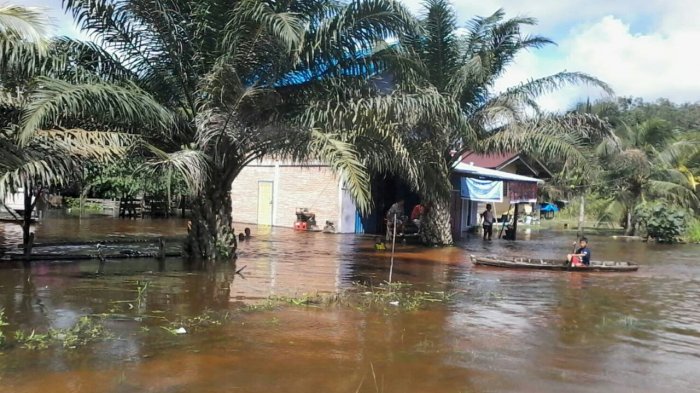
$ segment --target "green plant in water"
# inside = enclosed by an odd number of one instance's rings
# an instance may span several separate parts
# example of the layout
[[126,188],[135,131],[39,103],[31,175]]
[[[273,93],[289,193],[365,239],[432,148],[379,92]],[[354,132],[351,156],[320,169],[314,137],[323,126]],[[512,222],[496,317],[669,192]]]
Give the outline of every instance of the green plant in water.
[[33,350],[46,349],[51,342],[51,336],[48,334],[40,334],[32,330],[32,332],[28,334],[22,331],[15,331],[15,341],[25,349]]
[[392,308],[400,309],[406,311],[411,311],[423,308],[431,303],[446,303],[454,299],[455,293],[442,291],[428,291],[414,290],[410,284],[396,282],[391,284],[385,282],[378,286],[366,286],[355,282],[355,286],[359,295],[358,303],[366,308],[381,308],[385,309]]
[[635,211],[640,226],[646,229],[647,236],[661,243],[672,243],[677,242],[686,231],[690,220],[690,216],[686,209],[670,206],[664,203],[645,203],[638,206]]
[[136,302],[139,309],[141,309],[142,306],[146,301],[148,290],[150,283],[150,281],[137,281],[137,297]]
[[50,329],[47,333],[41,334],[33,330],[29,333],[19,330],[15,332],[15,342],[23,348],[31,350],[39,350],[48,348],[51,344],[60,344],[65,348],[74,349],[102,339],[110,338],[111,336],[102,323],[94,318],[87,316],[83,316],[71,327],[67,329]]
[[230,316],[228,312],[223,313],[219,313],[209,310],[205,310],[202,314],[193,317],[181,318],[176,321],[172,322],[167,326],[161,328],[173,334],[178,334],[179,329],[183,328],[188,332],[210,327],[219,326],[230,319]]
[[3,308],[0,308],[0,348],[4,347],[6,344],[6,338],[3,332],[2,328],[9,325],[9,324],[6,319]]
[[88,316],[82,316],[74,326],[68,329],[60,330],[50,330],[49,335],[57,341],[61,343],[64,348],[69,348],[73,349],[97,341],[111,337],[111,335],[106,329],[102,323]]

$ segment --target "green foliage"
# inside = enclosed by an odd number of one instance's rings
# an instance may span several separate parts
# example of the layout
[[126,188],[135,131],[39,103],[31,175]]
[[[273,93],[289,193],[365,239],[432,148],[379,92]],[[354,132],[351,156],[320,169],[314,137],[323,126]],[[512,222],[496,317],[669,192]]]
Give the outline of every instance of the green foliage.
[[404,283],[395,282],[393,283],[384,283],[378,286],[368,286],[356,283],[356,295],[359,300],[359,305],[364,308],[388,310],[392,309],[396,309],[408,311],[413,311],[424,308],[428,305],[434,303],[446,303],[451,302],[455,294],[453,293],[441,291],[426,291],[413,289],[412,285]]
[[169,192],[171,196],[187,194],[187,185],[179,172],[154,170],[149,166],[144,158],[132,156],[119,161],[103,163],[94,161],[86,163],[81,181],[84,194],[99,198],[135,198],[140,194],[160,198],[166,198]]
[[685,233],[691,218],[687,210],[660,202],[654,203],[645,203],[636,207],[635,212],[638,219],[638,224],[646,230],[647,236],[659,242],[666,243],[670,243],[677,242],[680,238]]
[[230,319],[230,315],[228,312],[222,313],[218,313],[211,310],[205,310],[202,314],[191,317],[184,317],[180,318],[176,321],[170,323],[169,326],[163,327],[164,329],[172,334],[177,335],[177,330],[180,328],[185,328],[187,332],[192,332],[203,329],[219,326]]
[[700,243],[700,219],[695,218],[693,221],[688,227],[687,233],[686,236],[688,241],[691,242],[696,243]]
[[7,340],[5,336],[2,328],[9,325],[6,319],[3,308],[0,308],[0,348],[4,347],[6,344],[6,340]]
[[596,114],[604,118],[615,127],[615,137],[599,141],[591,162],[587,163],[585,168],[599,168],[599,174],[586,188],[605,198],[609,206],[599,214],[600,221],[619,222],[626,230],[626,234],[633,235],[640,219],[637,212],[644,212],[649,209],[641,207],[644,201],[660,201],[671,207],[676,206],[691,209],[700,209],[700,200],[698,196],[698,183],[700,172],[700,137],[695,129],[700,123],[700,106],[692,104],[676,105],[664,99],[650,104],[639,99],[635,100],[621,98],[616,101],[606,101],[582,104],[577,107],[577,111]]
[[31,350],[37,350],[44,349],[48,348],[51,341],[51,336],[48,334],[42,334],[36,333],[33,329],[29,334],[19,330],[15,332],[15,342],[19,344],[23,348]]
[[[64,207],[71,209],[76,210],[81,208],[81,198],[64,197],[63,200]],[[83,202],[82,207],[83,211],[90,211],[97,212],[102,211],[102,205],[97,203],[89,202]]]
[[[543,112],[537,103],[538,97],[569,85],[592,85],[611,92],[606,84],[586,74],[574,72],[563,72],[524,82],[499,93],[493,91],[493,87],[519,53],[552,44],[549,39],[524,33],[537,21],[527,17],[507,18],[503,9],[484,17],[476,17],[467,22],[467,31],[459,31],[463,23],[458,23],[451,3],[446,0],[431,0],[424,3],[424,16],[420,21],[422,29],[412,35],[400,37],[398,46],[383,53],[392,66],[397,88],[391,96],[378,98],[371,106],[375,119],[371,127],[382,128],[393,146],[389,153],[396,155],[388,159],[381,155],[387,151],[368,151],[368,166],[380,174],[393,173],[415,189],[424,203],[432,203],[436,206],[449,206],[451,166],[455,158],[468,151],[483,153],[525,152],[545,159],[555,157],[582,163],[587,161],[587,151],[581,148],[591,136],[608,132],[605,125],[593,116],[573,113],[561,115]],[[422,229],[424,241],[433,244],[448,244],[452,242],[450,231],[435,227],[445,223],[446,213],[442,218],[428,219]],[[409,100],[415,94],[421,98]]]
[[73,349],[101,340],[111,337],[111,334],[108,332],[103,324],[95,319],[88,316],[82,316],[75,325],[68,329],[60,330],[51,330],[49,333],[52,338],[60,343],[65,348]]
[[49,348],[52,344],[57,344],[67,349],[74,349],[96,341],[103,340],[112,336],[106,329],[101,321],[89,316],[82,316],[73,326],[67,329],[51,329],[46,333],[38,333],[34,330],[28,333],[20,330],[15,332],[15,343],[26,349],[33,350],[40,350]]

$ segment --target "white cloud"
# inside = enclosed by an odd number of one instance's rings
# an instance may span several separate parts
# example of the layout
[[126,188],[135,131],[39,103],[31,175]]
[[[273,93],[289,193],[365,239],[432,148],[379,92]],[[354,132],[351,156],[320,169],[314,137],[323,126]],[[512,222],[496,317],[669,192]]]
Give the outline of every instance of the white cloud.
[[[665,97],[677,102],[700,101],[700,79],[693,77],[700,67],[700,55],[692,49],[700,39],[700,30],[691,24],[684,26],[677,21],[674,29],[666,29],[663,23],[658,31],[645,34],[635,34],[625,22],[613,16],[605,16],[595,23],[573,30],[556,50],[557,56],[542,57],[535,53],[522,54],[516,63],[504,76],[497,87],[501,89],[528,78],[542,76],[562,70],[581,71],[595,76],[611,85],[617,95],[641,97],[650,100]],[[549,109],[566,109],[579,100],[584,99],[592,93],[591,98],[599,98],[601,94],[589,89],[566,89],[559,93],[544,97],[542,104]]]
[[[542,51],[522,52],[498,83],[496,89],[501,90],[530,79],[552,74],[563,70],[584,72],[595,76],[611,85],[617,95],[641,97],[650,100],[665,97],[677,102],[700,101],[700,79],[694,76],[700,66],[700,55],[694,50],[700,40],[700,3],[696,0],[615,0],[539,0],[531,3],[518,0],[459,0],[453,2],[460,21],[465,21],[476,15],[485,15],[500,7],[504,8],[509,16],[524,15],[536,17],[540,24],[529,31],[557,39],[559,46]],[[544,97],[539,101],[544,108],[552,110],[568,109],[579,100],[596,99],[603,96],[600,90],[582,87],[572,87]],[[413,11],[420,10],[421,0],[403,0]]]

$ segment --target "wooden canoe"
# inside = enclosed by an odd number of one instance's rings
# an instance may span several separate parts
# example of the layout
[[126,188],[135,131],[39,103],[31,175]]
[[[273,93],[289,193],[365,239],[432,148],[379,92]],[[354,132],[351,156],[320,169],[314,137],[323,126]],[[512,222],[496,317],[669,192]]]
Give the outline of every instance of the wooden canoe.
[[493,256],[487,256],[479,257],[470,255],[473,265],[518,269],[534,269],[556,271],[598,272],[633,272],[638,270],[639,266],[636,264],[628,262],[606,261],[591,261],[590,266],[574,267],[560,260],[533,258],[517,258]]

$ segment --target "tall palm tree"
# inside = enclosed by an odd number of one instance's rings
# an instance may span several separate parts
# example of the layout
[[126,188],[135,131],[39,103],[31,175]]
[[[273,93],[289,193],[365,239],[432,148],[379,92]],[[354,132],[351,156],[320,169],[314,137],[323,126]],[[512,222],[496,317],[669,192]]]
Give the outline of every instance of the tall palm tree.
[[387,37],[402,34],[413,28],[413,19],[400,4],[393,0],[355,0],[343,5],[331,0],[243,0],[239,1],[207,0],[64,0],[63,5],[83,30],[93,35],[100,44],[91,55],[105,68],[122,72],[119,77],[106,80],[86,77],[86,83],[67,83],[57,78],[42,78],[38,82],[21,129],[22,140],[27,140],[47,122],[61,122],[65,116],[77,116],[130,127],[138,127],[157,164],[180,171],[188,179],[195,193],[192,226],[187,245],[192,255],[213,259],[235,247],[231,226],[231,184],[246,164],[264,155],[276,155],[293,159],[316,157],[329,162],[341,175],[362,208],[370,203],[366,171],[352,146],[315,119],[317,113],[331,111],[329,102],[361,97],[376,88],[367,84],[367,72],[382,66],[366,55]]
[[[427,0],[418,32],[401,35],[397,43],[378,53],[377,57],[388,63],[396,85],[392,94],[378,99],[371,109],[376,112],[381,108],[380,124],[404,124],[397,143],[410,155],[395,158],[406,165],[394,169],[396,173],[414,187],[421,198],[429,207],[421,225],[424,243],[440,245],[452,243],[449,208],[451,187],[450,176],[453,163],[465,151],[489,152],[524,151],[544,157],[564,157],[580,164],[587,158],[579,148],[591,135],[606,132],[604,123],[594,116],[579,114],[556,115],[543,113],[535,101],[539,96],[570,84],[589,84],[610,92],[609,87],[597,79],[582,73],[566,72],[528,81],[501,92],[494,92],[494,84],[521,51],[539,48],[552,43],[547,38],[523,34],[521,28],[535,24],[535,19],[522,17],[507,19],[502,9],[487,17],[478,17],[470,20],[464,33],[459,30],[454,12],[448,0]],[[405,116],[410,118],[411,127],[402,121]],[[392,114],[394,123],[387,120]]]
[[635,214],[636,207],[646,201],[663,200],[675,205],[690,208],[697,208],[700,201],[695,191],[694,177],[683,167],[687,160],[700,152],[700,144],[693,140],[684,138],[681,131],[673,128],[669,122],[656,118],[652,118],[633,125],[623,124],[616,131],[619,143],[612,145],[603,142],[598,150],[604,169],[604,181],[600,186],[609,197],[611,202],[605,213],[613,217],[616,212],[625,219],[626,234],[631,235],[635,233],[637,221]]
[[75,78],[84,67],[95,68],[95,64],[89,62],[90,58],[85,56],[84,45],[78,45],[67,39],[50,39],[45,36],[46,17],[37,10],[15,6],[0,7],[0,205],[8,195],[16,192],[20,189],[24,190],[23,239],[25,244],[29,241],[31,217],[36,201],[36,191],[44,187],[63,184],[72,177],[80,161],[86,158],[102,160],[123,155],[134,140],[124,133],[86,131],[76,127],[75,119],[65,119],[63,127],[54,128],[57,124],[49,123],[20,142],[19,128],[31,99],[28,93],[36,79],[44,75],[58,75]]

